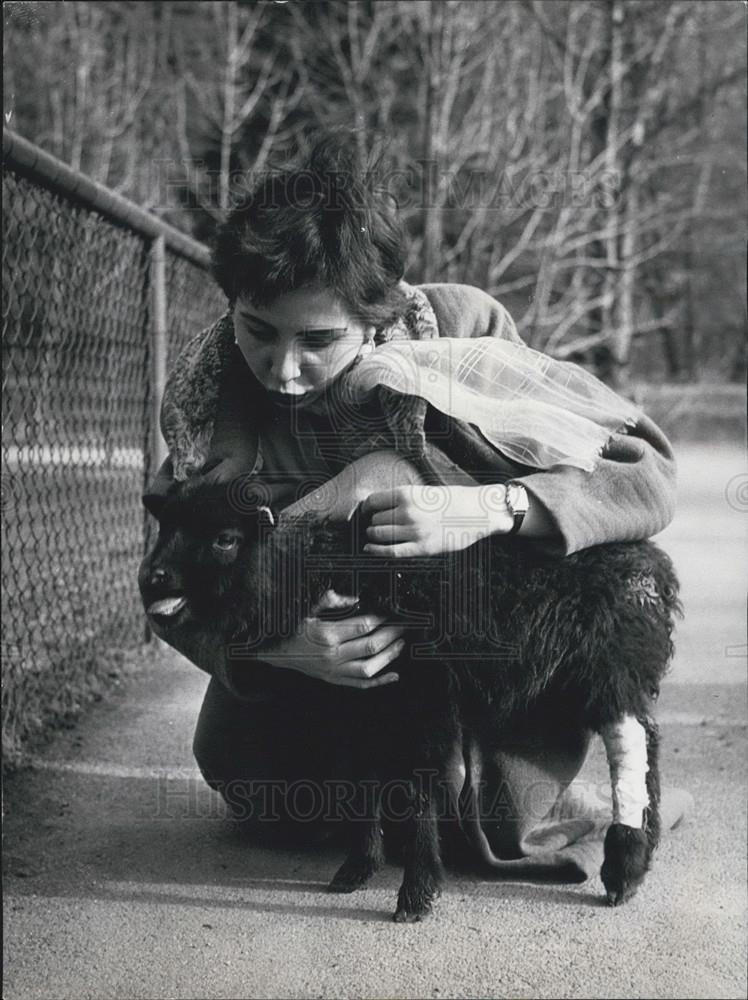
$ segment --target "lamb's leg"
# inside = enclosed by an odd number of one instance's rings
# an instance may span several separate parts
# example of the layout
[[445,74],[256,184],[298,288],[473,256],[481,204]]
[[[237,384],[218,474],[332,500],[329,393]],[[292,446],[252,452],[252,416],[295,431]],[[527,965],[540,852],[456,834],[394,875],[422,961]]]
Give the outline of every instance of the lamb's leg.
[[402,923],[412,923],[424,919],[431,911],[434,900],[439,896],[443,875],[439,845],[436,804],[433,796],[422,781],[416,780],[413,784],[413,794],[412,799],[413,813],[408,822],[408,834],[404,878],[399,892],[394,921]]
[[660,830],[659,811],[659,776],[658,753],[659,741],[656,723],[651,719],[638,720],[633,716],[625,716],[621,721],[605,727],[601,732],[606,748],[611,774],[613,797],[613,821],[606,835],[601,875],[609,905],[619,905],[634,895],[649,869],[653,852],[658,843]]
[[661,830],[660,811],[660,800],[661,790],[660,786],[659,755],[660,736],[657,724],[653,718],[647,717],[642,721],[646,731],[648,768],[647,775],[647,790],[649,802],[645,815],[645,827],[648,837],[650,852],[650,858],[659,843]]
[[[360,807],[352,821],[352,843],[348,856],[328,886],[328,892],[349,893],[365,885],[374,873],[380,869],[384,861],[380,811],[380,789],[373,783],[358,785],[355,803]],[[367,786],[374,796],[367,802],[365,791]]]

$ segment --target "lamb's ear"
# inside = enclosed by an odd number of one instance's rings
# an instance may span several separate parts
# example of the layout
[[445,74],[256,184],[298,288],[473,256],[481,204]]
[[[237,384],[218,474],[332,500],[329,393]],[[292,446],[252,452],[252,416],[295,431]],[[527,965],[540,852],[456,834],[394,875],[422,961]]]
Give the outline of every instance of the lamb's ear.
[[162,512],[166,502],[166,498],[162,493],[148,492],[142,495],[142,503],[146,510],[154,517],[160,521]]
[[171,457],[167,457],[161,465],[152,481],[146,489],[141,498],[144,506],[149,513],[159,520],[163,509],[168,499],[176,494],[180,487],[174,478],[173,463]]
[[267,529],[274,529],[276,524],[274,515],[270,507],[266,505],[264,505],[257,508],[258,522],[261,526]]

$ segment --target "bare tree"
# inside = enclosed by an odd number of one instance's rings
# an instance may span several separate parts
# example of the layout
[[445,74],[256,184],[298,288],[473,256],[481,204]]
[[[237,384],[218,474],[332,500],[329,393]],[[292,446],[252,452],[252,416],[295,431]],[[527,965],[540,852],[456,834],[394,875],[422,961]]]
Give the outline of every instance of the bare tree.
[[51,5],[35,5],[39,12],[34,21],[19,24],[10,16],[5,27],[11,49],[7,52],[12,94],[19,104],[18,127],[23,127],[29,96],[21,92],[33,78],[38,102],[34,108],[34,139],[48,150],[100,182],[141,199],[147,194],[138,184],[143,156],[143,109],[153,91],[156,52],[159,40],[150,4],[138,13],[127,3],[85,3],[74,0],[50,11]]
[[[285,138],[282,127],[300,100],[301,92],[282,57],[283,49],[262,31],[268,10],[267,4],[239,4],[233,0],[223,0],[196,10],[194,20],[201,22],[198,31],[176,30],[173,36],[177,71],[174,84],[178,141],[185,164],[199,163],[201,150],[217,148],[217,193],[211,190],[211,171],[199,173],[192,187],[203,208],[217,218],[230,207],[232,172],[252,171],[258,173],[264,169],[275,143]],[[248,135],[256,136],[252,143],[247,142]]]
[[[694,96],[683,89],[682,73],[675,71],[698,30],[698,6],[688,2],[659,5],[613,1],[555,10],[557,24],[550,24],[548,6],[532,3],[530,8],[561,61],[567,105],[572,121],[569,169],[577,168],[575,147],[581,150],[589,191],[607,195],[572,217],[562,208],[556,220],[550,278],[538,280],[550,291],[534,304],[533,326],[549,331],[539,339],[543,348],[565,358],[593,348],[599,369],[614,383],[624,384],[634,339],[671,329],[682,320],[678,302],[664,313],[642,295],[642,271],[677,244],[704,206],[712,168],[708,147],[698,147],[696,129],[685,127]],[[709,80],[702,80],[698,100],[717,93],[736,79],[736,67],[723,68]],[[652,183],[676,165],[693,167],[688,185]],[[573,301],[559,289],[559,274],[572,272]]]

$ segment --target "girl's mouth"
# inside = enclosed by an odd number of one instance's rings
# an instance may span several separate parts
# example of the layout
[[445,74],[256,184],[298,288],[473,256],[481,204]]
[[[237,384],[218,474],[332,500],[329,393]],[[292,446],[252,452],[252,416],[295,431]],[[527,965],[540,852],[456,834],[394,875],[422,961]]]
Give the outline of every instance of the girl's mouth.
[[323,394],[323,390],[309,389],[299,393],[289,393],[266,390],[267,395],[271,402],[280,408],[291,409],[295,407],[303,408],[313,403]]
[[303,399],[307,394],[306,392],[298,393],[289,393],[270,390],[266,390],[268,396],[272,402],[284,405],[294,405]]

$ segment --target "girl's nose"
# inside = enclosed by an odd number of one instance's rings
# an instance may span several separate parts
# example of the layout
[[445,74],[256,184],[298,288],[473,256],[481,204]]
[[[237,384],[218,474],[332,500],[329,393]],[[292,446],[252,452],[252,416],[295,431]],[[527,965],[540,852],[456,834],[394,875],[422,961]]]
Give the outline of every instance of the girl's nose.
[[270,371],[273,376],[281,384],[287,384],[300,376],[301,372],[298,359],[298,351],[295,346],[285,346],[272,354],[270,360]]

